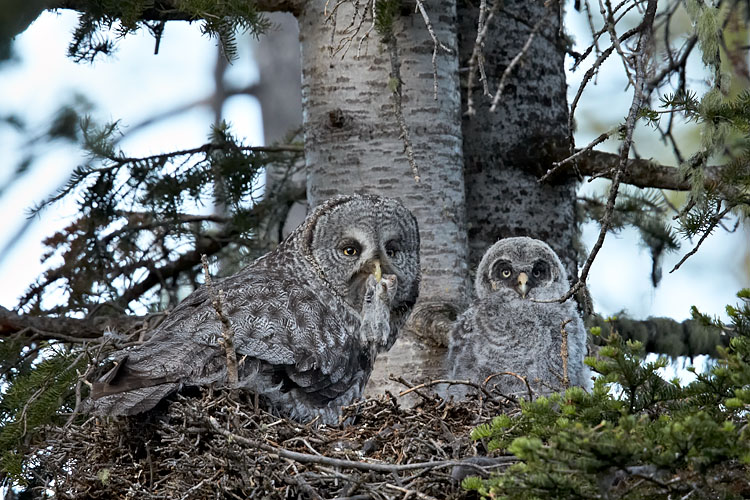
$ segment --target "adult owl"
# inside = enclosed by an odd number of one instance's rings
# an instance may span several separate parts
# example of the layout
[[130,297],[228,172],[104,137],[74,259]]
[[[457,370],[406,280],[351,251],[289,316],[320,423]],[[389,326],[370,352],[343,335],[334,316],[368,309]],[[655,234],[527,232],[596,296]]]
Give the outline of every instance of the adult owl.
[[[573,300],[562,303],[554,301],[567,291],[569,286],[566,272],[556,253],[545,242],[527,237],[514,237],[500,240],[485,253],[478,267],[475,280],[476,299],[468,310],[458,318],[451,332],[446,370],[452,379],[469,379],[480,383],[491,375],[503,372],[512,372],[526,377],[534,389],[545,393],[562,386],[564,372],[561,352],[563,324],[567,335],[567,370],[570,384],[585,386],[588,373],[583,362],[586,351],[586,330]],[[501,392],[510,393],[526,392],[525,384],[511,375],[498,375],[491,380]],[[456,386],[448,392],[457,395],[464,395],[467,389]]]
[[[302,422],[319,417],[323,423],[336,423],[342,407],[361,395],[378,352],[389,349],[416,300],[420,278],[419,235],[415,216],[397,200],[371,195],[352,195],[333,198],[318,206],[276,249],[254,261],[236,274],[214,283],[214,292],[223,291],[223,310],[234,333],[240,387],[261,395],[276,412]],[[212,302],[214,295],[203,285],[185,299],[164,320],[145,343],[120,353],[118,365],[93,386],[92,397],[95,412],[102,415],[132,415],[152,409],[161,399],[183,387],[227,383],[226,352],[220,343],[223,328]]]

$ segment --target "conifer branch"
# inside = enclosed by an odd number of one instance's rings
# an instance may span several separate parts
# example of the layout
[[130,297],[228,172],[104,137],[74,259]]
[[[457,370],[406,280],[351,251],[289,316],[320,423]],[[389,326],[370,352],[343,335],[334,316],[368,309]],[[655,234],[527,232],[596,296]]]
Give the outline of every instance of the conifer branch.
[[[180,10],[180,3],[176,0],[159,0],[154,2],[153,6],[143,11],[141,20],[148,21],[194,21],[195,17],[184,11]],[[305,4],[304,0],[254,0],[256,10],[267,12],[288,12],[297,15],[301,12]],[[48,3],[47,10],[53,10],[64,9],[85,12],[89,6],[89,0],[56,0]]]
[[[165,161],[172,158],[180,156],[189,156],[203,153],[207,154],[216,151],[224,151],[227,145],[211,143],[207,143],[198,147],[153,155],[144,157],[109,156],[105,158],[114,164],[97,171],[115,169],[125,164],[155,161]],[[300,153],[304,152],[303,147],[298,145],[279,145],[277,146],[240,146],[233,148],[242,151],[264,153]]]
[[[629,158],[624,171],[621,176],[621,182],[641,188],[653,188],[680,191],[689,191],[693,188],[691,182],[674,166],[660,164],[650,159],[636,158]],[[581,175],[601,177],[612,179],[619,160],[619,155],[607,152],[595,150],[584,151],[578,150],[576,158],[576,165]],[[704,168],[704,187],[709,188],[715,188],[719,186],[722,172],[726,167],[721,164]],[[559,164],[568,164],[563,159]]]
[[236,229],[229,227],[214,237],[203,239],[198,241],[195,249],[182,255],[176,260],[156,269],[151,269],[146,278],[126,290],[118,299],[119,304],[126,308],[131,301],[136,300],[155,286],[164,281],[175,277],[184,272],[195,267],[201,263],[201,255],[214,255],[232,242],[232,237],[236,235]]
[[[720,329],[708,326],[694,319],[690,319],[683,321],[677,321],[671,318],[659,317],[654,317],[643,319],[633,319],[619,313],[616,317],[606,318],[596,314],[586,320],[586,325],[589,329],[595,327],[601,328],[603,332],[614,331],[625,341],[637,341],[643,344],[646,352],[663,354],[671,357],[707,355],[714,358],[718,355],[717,346],[727,347],[732,336]],[[604,340],[594,338],[598,344]]]
[[81,342],[100,338],[103,332],[108,329],[119,331],[126,331],[131,329],[142,322],[143,318],[127,316],[107,316],[84,319],[61,317],[55,317],[35,316],[27,314],[22,315],[0,306],[0,339],[8,339],[13,337],[24,336],[33,337],[39,340],[58,340],[70,342]]
[[706,239],[713,231],[713,230],[720,222],[735,206],[731,205],[721,211],[721,203],[719,202],[715,215],[711,219],[703,234],[693,249],[683,256],[677,264],[669,271],[671,273],[679,269],[686,260],[697,252]]

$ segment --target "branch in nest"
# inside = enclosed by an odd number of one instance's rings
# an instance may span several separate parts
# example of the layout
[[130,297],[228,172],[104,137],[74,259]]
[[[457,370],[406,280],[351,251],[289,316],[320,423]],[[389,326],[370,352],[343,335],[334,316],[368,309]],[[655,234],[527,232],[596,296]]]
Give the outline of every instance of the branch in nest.
[[[459,466],[463,467],[470,466],[483,473],[487,472],[483,467],[465,461],[455,460],[448,460],[399,464],[374,463],[340,459],[324,456],[291,451],[281,447],[273,446],[261,441],[247,438],[233,433],[221,427],[218,421],[213,417],[209,417],[209,423],[214,430],[224,436],[245,446],[259,449],[276,456],[289,459],[301,463],[311,463],[364,471],[387,473],[395,473],[423,469],[432,469]],[[507,462],[514,462],[518,459],[509,456],[505,458]]]

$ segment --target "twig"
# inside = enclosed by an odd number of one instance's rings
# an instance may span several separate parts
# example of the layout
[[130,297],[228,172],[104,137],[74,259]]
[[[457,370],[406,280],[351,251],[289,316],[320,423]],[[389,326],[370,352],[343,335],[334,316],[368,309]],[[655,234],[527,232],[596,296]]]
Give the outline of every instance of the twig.
[[526,386],[530,401],[534,400],[533,399],[533,391],[528,381],[527,377],[518,374],[514,372],[508,371],[503,371],[505,372],[500,372],[492,374],[483,381],[483,385],[486,386],[491,379],[501,375],[507,375],[515,377],[522,381]]
[[477,112],[474,107],[473,88],[475,76],[478,69],[483,89],[483,95],[491,97],[484,65],[484,56],[482,50],[489,25],[498,9],[499,5],[498,1],[494,2],[491,9],[488,14],[486,4],[487,0],[481,0],[479,10],[477,29],[477,35],[468,64],[469,70],[467,80],[467,106],[466,115],[471,116]]
[[437,385],[445,384],[450,385],[467,385],[483,392],[489,399],[494,399],[484,386],[474,382],[467,380],[439,379],[433,380],[419,384],[399,393],[399,398],[414,391],[418,391],[419,389],[431,387]]
[[398,56],[397,44],[395,35],[390,34],[385,41],[389,50],[391,69],[390,78],[390,82],[396,118],[400,131],[400,139],[402,139],[408,162],[411,168],[414,179],[416,183],[420,182],[419,170],[415,158],[408,130],[403,113],[402,100],[402,82],[400,74],[400,62]]
[[570,381],[569,382],[568,361],[569,354],[568,349],[568,334],[565,328],[566,325],[572,321],[572,319],[568,319],[561,322],[561,335],[562,339],[561,348],[561,353],[563,372],[562,383],[564,388],[569,387]]
[[581,273],[574,285],[562,296],[557,300],[561,303],[569,299],[583,287],[594,260],[602,246],[610,226],[620,183],[626,166],[631,145],[636,121],[644,99],[643,91],[646,79],[646,63],[650,49],[653,19],[655,15],[657,0],[649,0],[643,20],[639,27],[642,32],[638,45],[635,71],[636,75],[636,83],[632,102],[625,125],[626,130],[625,137],[620,149],[619,162],[611,185],[599,235],[582,268]]
[[733,207],[733,205],[728,206],[727,208],[720,212],[721,202],[718,203],[716,216],[715,214],[709,225],[693,249],[683,256],[680,260],[670,271],[671,273],[679,269],[684,262],[690,257],[695,254],[708,236],[725,215],[730,212]]
[[620,44],[615,31],[616,22],[614,18],[614,13],[612,10],[612,6],[610,1],[606,0],[606,10],[605,5],[601,0],[599,0],[600,12],[605,22],[605,27],[610,36],[611,41],[617,52],[620,55],[628,81],[631,85],[635,85],[632,76],[628,67],[627,57],[624,52]]
[[528,51],[538,31],[542,24],[546,19],[544,15],[535,25],[520,52],[513,58],[508,66],[504,70],[499,83],[498,88],[492,100],[492,103],[489,112],[495,112],[496,110],[508,78],[511,72],[518,64]]
[[376,13],[376,0],[372,0],[372,10],[371,14],[372,18],[372,22],[371,25],[365,33],[360,39],[357,50],[356,59],[360,59],[362,45],[365,40],[369,39],[371,32],[375,29]]
[[[573,137],[575,113],[579,102],[585,88],[604,62],[611,54],[615,50],[614,46],[610,46],[601,53],[592,65],[586,72],[583,77],[575,96],[570,106],[568,118],[568,128],[570,135],[570,140],[571,154],[574,152],[575,142]],[[624,33],[617,41],[623,42],[641,31],[643,25],[642,24]]]
[[209,270],[205,253],[201,258],[205,280],[205,284],[212,299],[212,304],[217,315],[222,324],[222,334],[223,346],[225,351],[227,366],[227,379],[228,383],[231,388],[236,388],[238,381],[238,375],[237,360],[234,342],[234,333],[230,323],[223,310],[223,289],[216,292],[213,288],[213,284]]
[[621,130],[621,125],[615,128],[605,132],[596,138],[583,148],[570,155],[566,158],[558,162],[553,162],[552,164],[553,168],[549,169],[537,182],[543,182],[556,172],[562,166],[574,161],[591,150],[597,145],[605,141],[613,134]]
[[438,500],[433,497],[420,492],[416,490],[411,490],[397,486],[392,484],[386,483],[384,486],[387,488],[393,489],[400,492],[404,493],[404,499],[408,498],[412,496],[415,496],[420,499],[425,500]]
[[[404,385],[410,390],[407,393],[412,391],[424,399],[428,400],[439,399],[435,396],[432,396],[428,394],[425,394],[419,391],[419,387],[415,387],[402,376],[396,377],[391,374],[389,376],[389,380],[395,381]],[[395,398],[392,399],[395,405]]]
[[433,42],[432,66],[433,70],[433,87],[434,93],[433,97],[436,101],[438,97],[437,68],[437,52],[439,47],[449,54],[453,54],[453,50],[446,46],[438,40],[431,22],[425,9],[422,0],[416,0],[416,8],[421,14],[427,29]]

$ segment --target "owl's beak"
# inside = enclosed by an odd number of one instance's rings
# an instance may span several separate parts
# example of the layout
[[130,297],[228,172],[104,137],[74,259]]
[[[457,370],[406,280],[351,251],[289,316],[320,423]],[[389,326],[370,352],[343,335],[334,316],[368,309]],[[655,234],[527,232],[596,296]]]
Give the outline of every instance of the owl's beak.
[[375,278],[377,282],[380,282],[382,277],[382,271],[380,262],[377,258],[372,264],[372,274]]
[[525,272],[521,272],[518,277],[518,281],[517,290],[524,299],[529,290],[528,280],[528,276]]

